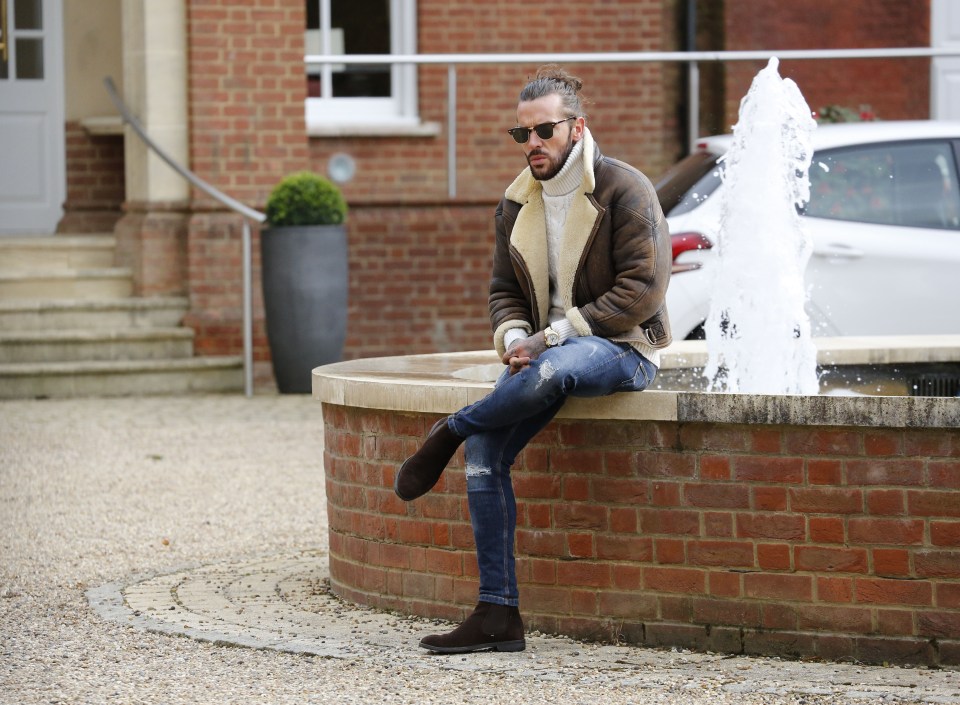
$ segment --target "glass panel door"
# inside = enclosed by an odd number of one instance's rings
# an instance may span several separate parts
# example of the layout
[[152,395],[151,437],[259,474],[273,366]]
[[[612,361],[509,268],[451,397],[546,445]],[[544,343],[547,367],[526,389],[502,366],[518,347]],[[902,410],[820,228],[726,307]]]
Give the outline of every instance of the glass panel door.
[[44,41],[43,0],[1,0],[0,5],[0,80],[42,80],[44,76]]
[[42,0],[15,0],[14,9],[14,27],[19,30],[43,30],[42,9]]

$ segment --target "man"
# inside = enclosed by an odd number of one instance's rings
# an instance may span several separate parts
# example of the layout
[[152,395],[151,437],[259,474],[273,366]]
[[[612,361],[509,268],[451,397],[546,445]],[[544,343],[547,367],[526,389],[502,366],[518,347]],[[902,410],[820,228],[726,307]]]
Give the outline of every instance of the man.
[[580,80],[550,65],[525,86],[518,99],[517,126],[508,131],[523,150],[529,165],[508,188],[496,212],[496,240],[489,301],[495,346],[506,368],[492,392],[480,401],[436,423],[418,451],[403,463],[393,484],[398,497],[409,502],[431,490],[459,446],[465,442],[467,493],[479,564],[479,602],[473,613],[451,633],[425,637],[419,645],[440,653],[460,653],[486,649],[515,652],[525,648],[513,552],[516,511],[510,469],[518,453],[556,415],[568,396],[591,397],[647,388],[658,370],[660,350],[671,341],[664,300],[671,268],[671,245],[665,220],[650,180],[627,164],[602,156],[585,123]]

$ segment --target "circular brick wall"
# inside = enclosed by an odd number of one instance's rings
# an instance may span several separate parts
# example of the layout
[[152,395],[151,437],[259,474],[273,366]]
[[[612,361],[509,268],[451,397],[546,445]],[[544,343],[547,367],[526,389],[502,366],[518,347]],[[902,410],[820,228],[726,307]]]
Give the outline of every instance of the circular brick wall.
[[[960,666],[960,399],[813,397],[759,397],[649,392],[575,401],[525,449],[512,471],[519,509],[516,546],[522,610],[528,628],[586,638],[727,652]],[[401,502],[391,490],[395,471],[437,419],[484,395],[490,383],[470,381],[464,371],[491,360],[489,353],[360,360],[316,369],[313,394],[323,403],[331,578],[334,591],[348,600],[411,614],[459,620],[476,602],[478,576],[460,452],[432,493],[412,503]]]

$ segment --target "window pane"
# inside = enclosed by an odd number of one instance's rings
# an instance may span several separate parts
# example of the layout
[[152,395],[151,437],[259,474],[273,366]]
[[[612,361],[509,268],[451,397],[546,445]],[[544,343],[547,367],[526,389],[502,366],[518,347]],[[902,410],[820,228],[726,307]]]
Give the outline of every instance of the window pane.
[[44,75],[43,58],[43,39],[21,39],[17,38],[16,43],[16,78],[21,79],[43,79]]
[[[345,54],[391,54],[390,11],[389,0],[330,0],[332,33],[335,39],[339,33],[341,47],[330,47]],[[345,65],[333,75],[333,97],[389,97],[391,93],[391,74],[389,64],[379,65]]]
[[960,191],[957,184],[956,167],[952,151],[947,144],[924,144],[913,148],[900,147],[894,150],[895,166],[895,181],[897,192],[897,212],[899,224],[904,226],[946,229],[957,229],[960,225]]
[[16,29],[23,30],[38,30],[42,29],[42,0],[15,0],[14,5],[14,25]]
[[2,54],[0,54],[0,80],[4,80],[9,78],[9,73],[8,62],[2,58]]
[[319,9],[321,0],[306,0],[306,7],[307,29],[319,29],[320,25],[320,14]]
[[883,224],[895,224],[894,203],[893,164],[888,148],[861,150],[840,150],[814,156],[809,171],[811,190],[810,201],[803,210],[806,215],[825,218]]
[[915,227],[960,229],[960,188],[957,183],[956,164],[949,144],[925,143],[876,146],[861,149],[839,150],[816,155],[810,168],[811,198],[803,213],[810,216],[862,222]]

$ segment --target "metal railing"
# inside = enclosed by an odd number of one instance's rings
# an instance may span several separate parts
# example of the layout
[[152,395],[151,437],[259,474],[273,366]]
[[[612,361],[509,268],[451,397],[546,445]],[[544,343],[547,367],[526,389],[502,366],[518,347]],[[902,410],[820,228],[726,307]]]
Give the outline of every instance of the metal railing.
[[457,111],[457,65],[507,64],[644,63],[665,62],[687,64],[688,145],[692,146],[699,137],[699,62],[751,61],[768,60],[775,57],[781,60],[794,60],[908,58],[929,58],[960,55],[960,48],[909,47],[905,48],[882,48],[802,50],[698,51],[578,53],[468,54],[401,54],[379,55],[349,54],[310,54],[303,56],[306,65],[336,64],[377,65],[391,64],[448,65],[447,90],[447,140],[448,194],[450,198],[456,197],[456,167],[457,145],[456,117]]
[[250,222],[262,223],[266,221],[266,215],[253,209],[225,194],[181,165],[152,139],[129,109],[120,96],[111,77],[105,77],[104,83],[108,92],[124,123],[128,124],[145,144],[181,176],[225,206],[243,216],[242,256],[243,278],[243,355],[244,391],[247,398],[253,395],[252,327],[252,254]]

